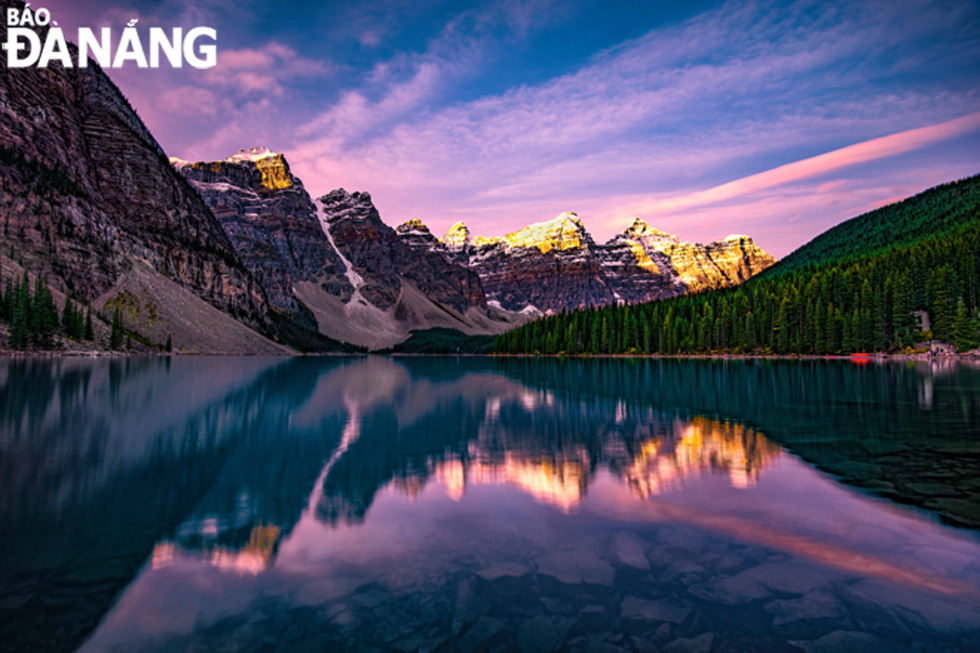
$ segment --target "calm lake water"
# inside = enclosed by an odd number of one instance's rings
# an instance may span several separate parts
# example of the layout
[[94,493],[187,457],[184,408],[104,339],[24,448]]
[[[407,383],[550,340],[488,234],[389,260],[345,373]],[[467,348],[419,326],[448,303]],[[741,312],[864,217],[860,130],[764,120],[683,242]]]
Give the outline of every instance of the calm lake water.
[[627,651],[977,651],[980,635],[980,369],[959,364],[754,361],[373,358],[208,358],[0,360],[0,649],[101,651],[550,650]]

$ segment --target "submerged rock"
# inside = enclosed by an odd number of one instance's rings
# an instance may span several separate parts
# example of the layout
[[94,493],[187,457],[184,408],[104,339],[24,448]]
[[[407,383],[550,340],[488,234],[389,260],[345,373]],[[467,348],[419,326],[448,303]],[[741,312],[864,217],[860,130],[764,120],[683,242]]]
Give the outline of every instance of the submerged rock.
[[710,602],[732,606],[744,604],[755,600],[769,598],[773,595],[755,579],[739,576],[730,577],[718,577],[710,579],[705,582],[690,586],[687,591],[697,597]]
[[520,577],[530,572],[527,566],[518,563],[502,562],[498,562],[478,571],[477,575],[488,581],[492,581],[507,577]]
[[601,559],[594,553],[590,551],[561,551],[545,555],[536,560],[539,574],[551,576],[564,583],[568,584],[587,583],[599,585],[612,585],[615,575],[615,571],[609,563]]
[[818,566],[794,561],[786,561],[761,564],[742,572],[732,578],[737,583],[749,583],[755,581],[770,590],[782,593],[803,594],[822,586],[828,586],[831,582],[843,579],[844,575],[838,572]]
[[543,653],[556,650],[562,645],[571,629],[575,626],[576,620],[572,618],[550,615],[542,615],[525,622],[518,630],[517,643],[519,649],[528,653]]
[[644,554],[641,540],[633,533],[625,531],[615,534],[614,543],[616,556],[620,563],[626,566],[642,570],[650,570],[650,564]]
[[457,636],[467,625],[474,622],[480,617],[488,612],[490,607],[490,600],[474,588],[474,583],[469,579],[464,579],[458,582],[455,610],[452,623],[452,633]]
[[843,653],[855,651],[894,651],[903,650],[896,647],[894,643],[885,641],[871,634],[857,631],[835,631],[815,640],[807,641],[793,641],[789,643],[802,649],[807,653]]
[[708,653],[712,646],[715,636],[711,633],[705,633],[694,638],[681,638],[673,641],[663,647],[664,653]]
[[833,629],[847,615],[842,605],[832,592],[826,589],[818,589],[796,599],[777,600],[765,605],[764,609],[775,617],[773,621],[773,629],[785,637],[798,638],[810,638],[817,637]]
[[488,617],[482,617],[465,633],[458,643],[459,650],[471,651],[482,650],[486,648],[502,637],[506,630],[506,624],[500,620]]
[[628,620],[666,622],[678,624],[683,622],[692,611],[691,605],[682,601],[670,600],[649,601],[633,596],[626,596],[620,605],[621,618]]

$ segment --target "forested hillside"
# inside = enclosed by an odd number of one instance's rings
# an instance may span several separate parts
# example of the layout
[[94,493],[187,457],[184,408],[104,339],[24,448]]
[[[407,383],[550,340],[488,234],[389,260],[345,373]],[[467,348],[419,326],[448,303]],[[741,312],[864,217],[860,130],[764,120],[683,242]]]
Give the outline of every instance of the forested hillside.
[[[777,269],[731,289],[712,291],[656,302],[566,313],[539,320],[498,337],[494,348],[498,353],[589,354],[653,353],[666,354],[726,352],[740,353],[827,354],[901,350],[928,336],[953,343],[960,352],[978,346],[980,268],[980,176],[938,187],[915,197],[844,223],[791,254]],[[931,334],[917,334],[914,311],[927,311],[931,324]]]
[[927,237],[950,230],[980,219],[980,174],[972,177],[938,186],[904,200],[848,220],[830,229],[788,255],[764,273],[768,276],[789,272],[811,265],[817,265],[830,261],[840,262],[879,253],[890,248],[914,244]]

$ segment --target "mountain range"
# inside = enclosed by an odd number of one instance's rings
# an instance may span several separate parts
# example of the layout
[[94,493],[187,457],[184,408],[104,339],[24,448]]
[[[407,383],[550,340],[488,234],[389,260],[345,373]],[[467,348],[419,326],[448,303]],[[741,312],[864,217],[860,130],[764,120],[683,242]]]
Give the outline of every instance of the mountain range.
[[393,228],[383,221],[369,194],[337,189],[315,198],[292,171],[285,157],[264,148],[249,148],[221,161],[189,162],[169,158],[112,81],[97,67],[3,69],[0,79],[0,194],[3,250],[0,254],[1,277],[45,281],[59,310],[68,296],[95,309],[95,349],[105,348],[110,314],[118,312],[135,349],[151,351],[172,340],[174,350],[201,353],[287,353],[292,350],[349,351],[354,347],[385,348],[405,340],[414,331],[433,328],[453,329],[469,335],[502,333],[539,316],[581,308],[640,302],[741,283],[775,262],[745,235],[706,245],[683,242],[638,220],[606,244],[596,244],[577,215],[569,212],[500,237],[476,237],[460,222],[439,239],[417,218]]
[[250,148],[220,161],[189,162],[171,158],[173,166],[199,192],[228,235],[239,256],[263,286],[273,308],[296,316],[297,321],[334,338],[373,348],[394,345],[415,329],[453,328],[469,334],[498,334],[537,316],[573,309],[666,298],[692,291],[736,285],[775,262],[746,236],[733,236],[709,245],[689,243],[650,227],[639,219],[606,244],[596,244],[576,213],[567,213],[501,237],[474,237],[463,223],[454,224],[442,238],[437,238],[420,219],[412,219],[393,229],[383,222],[368,193],[338,189],[313,200],[282,154],[263,148]]

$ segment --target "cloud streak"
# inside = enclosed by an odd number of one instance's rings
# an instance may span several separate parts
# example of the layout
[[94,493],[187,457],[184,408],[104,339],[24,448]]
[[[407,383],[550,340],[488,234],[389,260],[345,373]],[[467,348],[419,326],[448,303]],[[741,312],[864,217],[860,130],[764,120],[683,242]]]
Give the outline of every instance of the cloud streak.
[[845,168],[912,151],[928,145],[980,130],[980,111],[935,125],[914,129],[848,146],[823,154],[787,164],[705,190],[670,198],[649,200],[641,203],[626,211],[643,215],[668,215],[687,208],[709,205],[790,183],[839,171]]

